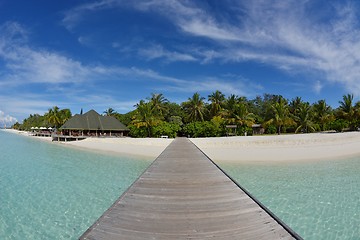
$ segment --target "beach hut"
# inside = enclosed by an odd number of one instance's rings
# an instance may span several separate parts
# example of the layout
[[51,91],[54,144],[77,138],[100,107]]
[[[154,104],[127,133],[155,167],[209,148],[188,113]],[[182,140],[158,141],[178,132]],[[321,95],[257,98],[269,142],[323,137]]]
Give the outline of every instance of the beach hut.
[[123,124],[114,117],[112,116],[103,116],[99,114],[94,110],[91,110],[86,113],[82,114],[76,114],[71,118],[62,126],[60,128],[62,134],[60,135],[68,136],[97,137],[120,137],[127,136],[130,130]]
[[254,124],[252,125],[253,135],[261,135],[265,133],[265,129],[263,128],[261,124]]
[[237,125],[227,125],[225,126],[226,128],[227,136],[236,136],[237,132],[236,134]]

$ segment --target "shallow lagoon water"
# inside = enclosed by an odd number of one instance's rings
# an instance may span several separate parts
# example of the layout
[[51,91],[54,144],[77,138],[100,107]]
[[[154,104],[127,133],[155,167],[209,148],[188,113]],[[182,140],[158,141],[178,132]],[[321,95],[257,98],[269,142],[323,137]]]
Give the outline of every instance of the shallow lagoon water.
[[106,209],[129,187],[151,162],[151,159],[143,159],[102,155],[61,146],[18,135],[0,131],[0,239],[76,239],[103,214]]
[[333,239],[350,240],[360,239],[360,157],[344,160],[338,160],[295,163],[280,163],[276,164],[272,163],[220,163],[219,165],[242,186],[258,199],[288,225],[306,240],[311,239],[318,240],[323,239],[329,240]]
[[[152,160],[109,156],[74,149],[0,131],[0,239],[77,239],[133,182],[146,168]],[[346,160],[293,163],[219,163],[223,169],[305,239],[360,239],[360,157]]]

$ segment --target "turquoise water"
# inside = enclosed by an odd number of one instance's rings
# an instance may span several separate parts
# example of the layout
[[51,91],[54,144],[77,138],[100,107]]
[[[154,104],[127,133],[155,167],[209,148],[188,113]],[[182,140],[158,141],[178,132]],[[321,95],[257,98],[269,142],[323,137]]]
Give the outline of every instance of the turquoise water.
[[289,163],[273,164],[267,163],[257,164],[221,163],[220,166],[241,185],[250,192],[282,220],[306,240],[310,239],[317,240],[324,239],[329,240],[333,239],[350,240],[360,239],[360,158],[353,158],[353,159],[333,161],[319,161],[311,163]]
[[[127,188],[145,169],[152,161],[143,159],[121,158],[91,153],[44,142],[0,131],[0,239],[77,239]],[[347,160],[273,164],[267,163],[257,164],[221,163],[221,167],[299,234],[305,239],[360,239],[360,157]]]
[[100,155],[44,142],[30,138],[0,131],[0,239],[76,239],[101,216],[104,211],[127,189],[146,168],[150,164],[150,160]]

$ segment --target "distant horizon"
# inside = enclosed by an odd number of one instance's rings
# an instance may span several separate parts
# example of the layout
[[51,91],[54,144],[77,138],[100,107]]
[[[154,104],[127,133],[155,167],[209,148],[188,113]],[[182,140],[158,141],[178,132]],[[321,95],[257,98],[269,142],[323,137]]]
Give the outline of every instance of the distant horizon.
[[196,92],[205,98],[214,91],[218,90],[228,96],[233,94],[251,99],[266,93],[280,95],[289,100],[298,96],[311,104],[322,99],[335,109],[344,94],[354,94],[354,102],[359,101],[360,93],[360,2],[348,0],[280,1],[273,0],[235,1],[214,1],[210,0],[186,1],[139,0],[135,1],[106,0],[42,2],[34,5],[31,1],[5,0],[0,5],[0,32],[0,121],[10,125],[26,118],[31,114],[44,114],[51,107],[69,108],[73,114],[89,108],[101,112],[110,107],[122,114],[133,110],[136,103],[154,93],[161,93],[172,102],[179,103],[184,102]]

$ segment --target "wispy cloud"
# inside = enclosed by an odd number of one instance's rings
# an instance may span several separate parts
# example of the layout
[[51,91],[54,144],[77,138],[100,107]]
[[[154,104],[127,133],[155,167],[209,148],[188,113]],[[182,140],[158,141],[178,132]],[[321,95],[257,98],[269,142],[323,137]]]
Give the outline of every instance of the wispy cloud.
[[13,117],[19,119],[21,122],[23,118],[35,113],[42,114],[46,112],[48,108],[57,105],[59,106],[59,102],[55,103],[55,101],[48,100],[42,95],[35,94],[11,95],[6,95],[2,94],[0,97],[0,102],[7,104],[2,104],[1,108],[5,113],[10,112]]
[[152,70],[147,70],[132,68],[132,75],[139,76],[143,78],[155,80],[163,82],[162,84],[158,84],[157,89],[163,92],[182,92],[186,93],[203,92],[211,92],[217,90],[221,91],[225,94],[235,94],[245,96],[254,96],[263,87],[260,85],[251,83],[248,79],[246,79],[241,76],[237,76],[230,74],[222,76],[215,77],[203,76],[194,77],[193,79],[181,79],[162,75],[159,73]]
[[210,38],[215,40],[238,41],[242,41],[243,37],[240,33],[238,28],[224,22],[218,22],[216,19],[201,8],[197,7],[195,2],[189,1],[185,1],[171,0],[167,1],[155,0],[149,1],[140,1],[133,5],[134,8],[143,11],[155,11],[166,16],[178,26],[183,31],[192,35]]
[[165,49],[162,45],[157,44],[151,46],[147,48],[142,48],[138,50],[139,55],[144,57],[148,59],[148,60],[159,59],[164,59],[164,61],[169,62],[179,62],[177,61],[190,62],[197,61],[197,59],[193,56],[189,54],[182,53],[175,51],[170,51]]
[[67,83],[75,83],[80,81],[84,81],[89,74],[89,69],[85,67],[79,62],[54,52],[38,49],[31,48],[27,43],[27,36],[25,28],[15,22],[9,22],[0,26],[0,31],[2,32],[2,36],[0,39],[0,57],[5,63],[6,72],[1,75],[0,76],[2,84],[15,85],[25,83],[48,83],[52,84]]
[[[360,71],[359,62],[360,58],[359,23],[359,17],[353,6],[354,2],[349,2],[337,5],[333,3],[325,3],[322,7],[324,16],[315,15],[310,12],[316,2],[310,1],[265,1],[261,0],[232,2],[227,10],[232,11],[231,19],[213,14],[215,10],[208,12],[194,2],[173,0],[169,1],[152,0],[138,2],[132,6],[141,11],[155,12],[166,17],[177,26],[180,31],[193,36],[206,38],[217,43],[216,56],[209,55],[204,57],[203,62],[207,62],[208,56],[212,59],[216,58],[236,62],[253,61],[271,65],[285,71],[306,74],[312,73],[325,75],[327,77],[321,81],[338,83],[344,86],[350,91],[360,95],[360,86],[358,82]],[[213,53],[211,48],[206,53]],[[316,84],[320,80],[314,80]],[[322,89],[318,87],[316,91]]]
[[[234,91],[234,89],[245,89],[245,81],[239,78],[211,77],[204,75],[188,79],[183,79],[164,74],[153,70],[136,67],[93,65],[87,65],[55,52],[33,47],[28,42],[26,29],[17,23],[9,23],[5,26],[0,26],[1,30],[6,29],[0,40],[0,58],[4,63],[4,70],[0,75],[1,95],[0,102],[7,102],[5,112],[10,111],[16,116],[23,117],[35,113],[42,114],[55,105],[77,110],[81,105],[92,106],[101,110],[110,107],[129,112],[140,98],[145,96],[139,96],[135,99],[122,99],[114,96],[113,92],[109,92],[105,86],[114,81],[149,83],[149,92],[160,88],[164,93],[169,92],[193,93],[194,91],[205,92],[219,90],[226,94],[235,93],[247,96],[253,87],[247,87],[248,93],[241,90]],[[141,50],[149,58],[159,58],[168,61],[198,61],[195,57],[177,52],[167,50],[160,45],[155,45],[151,48]],[[199,56],[204,52],[199,49],[194,55]],[[16,92],[16,96],[12,95],[6,88]]]
[[72,29],[82,20],[85,13],[93,12],[113,7],[122,2],[123,1],[115,0],[98,0],[100,1],[91,2],[84,4],[78,6],[65,12],[64,13],[64,17],[62,21],[62,22],[66,28],[70,30]]

